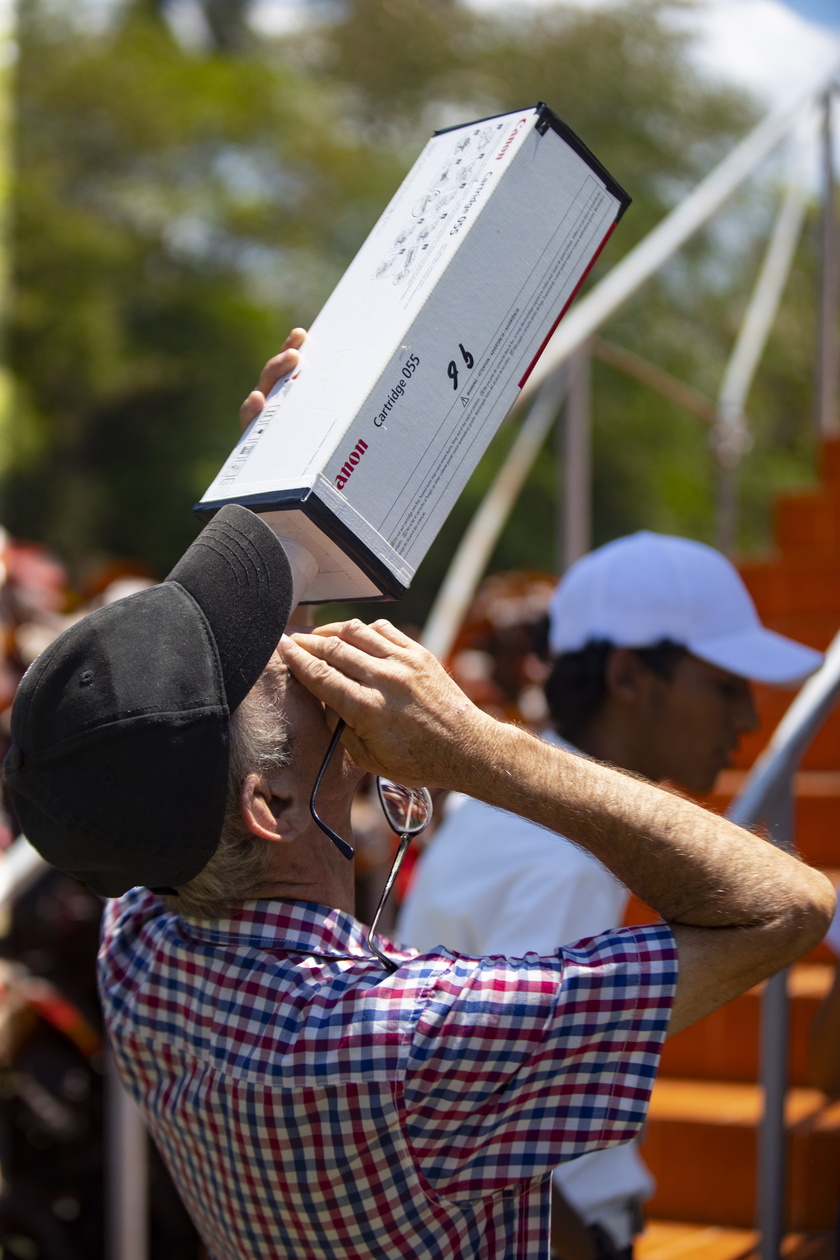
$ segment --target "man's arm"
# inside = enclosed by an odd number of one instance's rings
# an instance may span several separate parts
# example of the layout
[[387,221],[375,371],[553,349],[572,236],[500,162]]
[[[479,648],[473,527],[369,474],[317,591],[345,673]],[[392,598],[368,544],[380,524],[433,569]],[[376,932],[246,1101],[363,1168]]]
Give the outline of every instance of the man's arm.
[[834,907],[834,889],[825,877],[761,839],[677,795],[616,770],[545,744],[516,726],[499,723],[475,707],[431,654],[383,620],[370,626],[354,621],[283,641],[285,658],[294,675],[347,722],[343,743],[361,768],[409,783],[457,789],[564,834],[594,854],[643,900],[656,909],[674,930],[679,952],[680,976],[669,1032],[676,1032],[806,952],[823,937]]

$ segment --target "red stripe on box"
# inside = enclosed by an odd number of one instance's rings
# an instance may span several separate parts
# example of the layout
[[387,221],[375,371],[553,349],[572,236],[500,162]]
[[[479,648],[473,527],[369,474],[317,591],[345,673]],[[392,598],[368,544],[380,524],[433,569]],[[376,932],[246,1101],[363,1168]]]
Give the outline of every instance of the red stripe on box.
[[569,307],[577,295],[581,287],[610,237],[616,225],[615,221],[610,227],[583,273],[579,281],[539,347],[527,370],[517,385],[519,389],[523,388],[540,357]]

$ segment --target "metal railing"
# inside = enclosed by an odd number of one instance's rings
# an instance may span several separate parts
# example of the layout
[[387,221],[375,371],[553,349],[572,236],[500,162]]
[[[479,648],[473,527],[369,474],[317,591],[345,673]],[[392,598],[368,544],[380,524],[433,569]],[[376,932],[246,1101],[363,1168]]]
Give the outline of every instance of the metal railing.
[[[764,824],[773,843],[791,852],[795,847],[795,775],[803,755],[840,697],[840,631],[830,645],[821,668],[804,684],[747,777],[743,787],[727,813],[732,821],[746,828]],[[785,1102],[788,1079],[789,1006],[786,968],[766,982],[762,1003],[760,1054],[760,1081],[765,1096],[757,1153],[757,1192],[756,1225],[761,1237],[761,1260],[778,1260],[785,1228],[786,1147]]]
[[[523,447],[516,446],[518,486],[522,487],[550,426],[543,426],[538,443],[530,442],[538,422],[534,417],[552,403],[559,412],[561,383],[568,378],[570,387],[566,415],[563,566],[585,551],[590,529],[590,450],[586,359],[600,331],[724,206],[778,146],[822,118],[822,249],[818,333],[819,347],[816,398],[819,435],[837,436],[837,390],[836,313],[838,277],[830,107],[839,67],[813,83],[794,104],[767,117],[566,314],[537,363],[518,399],[517,410],[531,409],[522,427]],[[717,436],[712,446],[719,474],[717,528],[719,544],[728,551],[734,539],[736,468],[749,443],[744,420],[744,408],[793,257],[806,203],[800,180],[800,143],[793,152],[797,172],[785,197],[710,419]],[[491,486],[486,499],[506,504],[492,519],[483,503],[460,543],[420,639],[440,656],[448,655],[489,556],[516,498],[510,493],[510,473],[503,467],[498,476],[504,487]],[[708,420],[700,396],[672,379],[663,391],[674,399],[675,387],[682,389],[682,406]],[[614,348],[608,357],[625,371],[630,355]],[[657,389],[665,374],[646,364],[648,383]]]

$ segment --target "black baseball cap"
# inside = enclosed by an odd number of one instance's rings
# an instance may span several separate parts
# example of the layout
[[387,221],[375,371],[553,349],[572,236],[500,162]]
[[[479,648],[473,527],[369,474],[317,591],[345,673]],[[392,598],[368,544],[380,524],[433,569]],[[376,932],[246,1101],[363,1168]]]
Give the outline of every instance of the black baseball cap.
[[229,718],[262,673],[287,624],[292,602],[292,575],[282,545],[262,518],[238,505],[226,505],[216,514],[162,583],[97,610],[69,628],[36,659],[19,685],[12,712],[12,744],[4,765],[6,784],[25,835],[45,860],[106,896],[117,896],[138,884],[166,892],[199,874],[216,850],[223,825],[227,790]]

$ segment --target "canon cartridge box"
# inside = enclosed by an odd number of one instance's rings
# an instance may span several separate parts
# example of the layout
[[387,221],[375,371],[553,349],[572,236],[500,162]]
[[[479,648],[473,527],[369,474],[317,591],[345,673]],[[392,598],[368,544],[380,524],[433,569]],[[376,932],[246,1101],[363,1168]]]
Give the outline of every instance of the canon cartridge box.
[[629,197],[564,123],[544,104],[434,134],[310,328],[298,370],[274,388],[263,411],[244,434],[196,509],[204,517],[233,501],[263,514],[277,534],[301,545],[314,561],[305,599],[309,602],[394,598],[402,594],[556,326],[627,205]]

